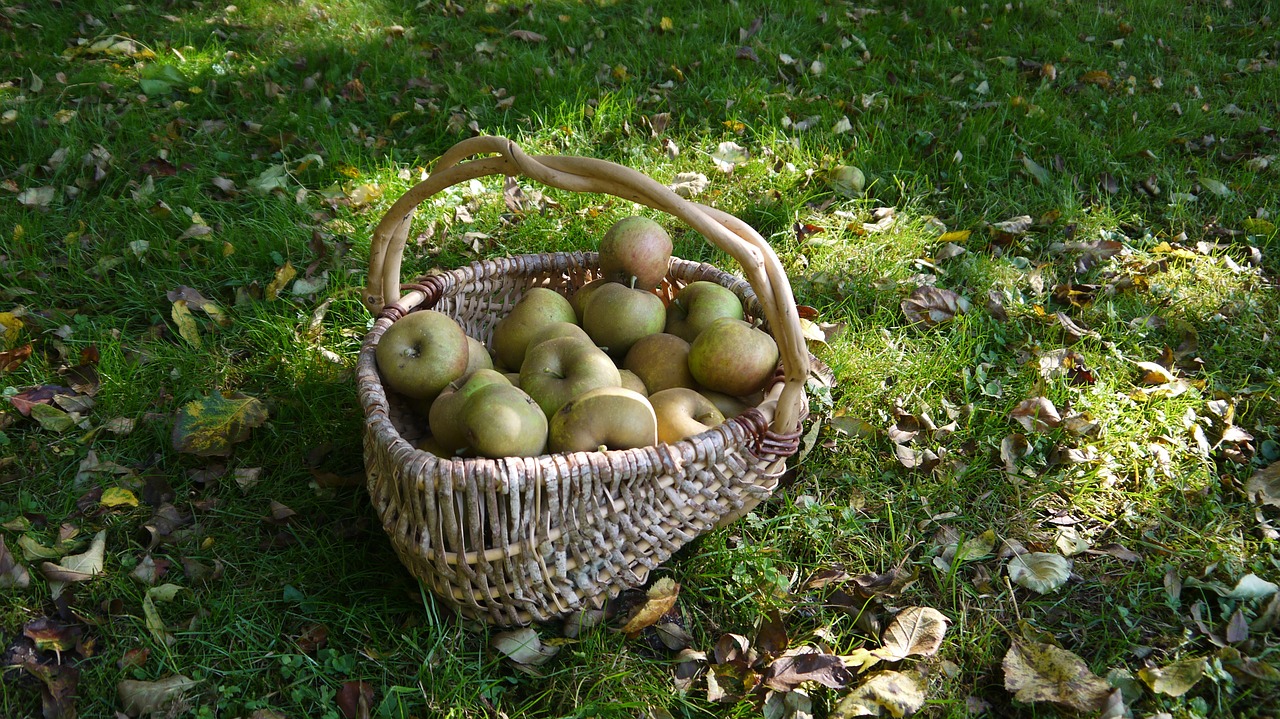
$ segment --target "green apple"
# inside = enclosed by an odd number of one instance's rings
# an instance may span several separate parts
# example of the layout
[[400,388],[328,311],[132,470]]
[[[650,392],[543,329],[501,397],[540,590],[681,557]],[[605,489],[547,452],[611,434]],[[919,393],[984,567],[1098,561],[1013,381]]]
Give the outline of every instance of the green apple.
[[461,422],[462,409],[466,401],[483,387],[493,384],[510,385],[506,377],[492,369],[481,369],[452,383],[431,403],[428,413],[428,421],[431,432],[437,444],[449,452],[456,452],[466,447],[465,428]]
[[721,318],[712,323],[700,333],[691,345],[689,360],[689,368],[695,380],[707,389],[735,396],[745,396],[763,388],[772,376],[779,361],[779,349],[771,336],[744,321],[728,318]]
[[668,272],[673,247],[671,238],[659,224],[645,217],[634,216],[620,220],[610,228],[600,243],[599,257],[601,273],[604,278],[647,291],[656,288]]
[[623,359],[634,343],[643,337],[661,332],[665,324],[665,307],[661,299],[652,293],[615,283],[608,283],[593,292],[585,306],[584,312],[583,327],[594,342],[615,358]]
[[681,387],[674,387],[651,394],[649,399],[656,416],[659,442],[668,443],[676,442],[701,433],[724,422],[725,417],[711,401],[694,390]]
[[552,417],[549,423],[549,450],[555,452],[594,451],[609,449],[626,449],[655,445],[657,441],[657,423],[653,408],[644,396],[621,387],[605,387],[586,392],[562,406]]
[[509,370],[518,370],[523,362],[525,352],[531,337],[546,326],[560,322],[576,322],[576,316],[568,300],[553,290],[538,287],[529,289],[517,302],[510,312],[497,323],[493,330],[493,343],[495,357]]
[[520,374],[520,387],[534,399],[548,417],[552,416],[560,407],[582,393],[596,388],[621,386],[619,371],[607,354],[593,344],[590,339],[565,336],[547,340],[530,348],[526,355]]
[[461,420],[464,427],[467,446],[478,455],[491,458],[525,456],[536,456],[543,453],[547,442],[548,426],[547,418],[530,396],[518,388],[503,384],[494,383],[482,387],[465,402],[461,411]]
[[633,372],[624,368],[619,370],[621,381],[621,386],[636,392],[647,397],[648,391],[643,381],[640,377]]
[[725,418],[735,417],[747,410],[758,406],[764,400],[759,392],[747,397],[737,397],[704,389],[700,393],[717,407]]
[[464,373],[464,376],[468,375],[477,370],[482,369],[494,369],[493,360],[484,344],[475,338],[467,336],[469,352],[468,355],[468,365]]
[[650,395],[672,387],[696,388],[696,383],[688,367],[690,343],[674,335],[665,333],[658,333],[643,337],[634,343],[626,355],[623,366],[637,375],[643,382],[646,388],[646,394]]
[[591,281],[579,288],[570,298],[571,306],[574,308],[578,323],[581,324],[584,312],[585,305],[590,296],[598,289],[611,281],[602,278]]
[[557,322],[545,326],[531,336],[526,349],[526,360],[529,351],[541,343],[548,340],[561,337],[570,337],[580,339],[591,343],[590,339],[586,332],[577,324],[570,322]]
[[379,372],[385,384],[393,390],[413,399],[426,400],[433,398],[451,382],[463,375],[469,362],[469,350],[466,334],[455,320],[437,311],[423,310],[408,314],[392,324],[381,337],[375,349],[375,358]]
[[692,343],[699,333],[717,319],[728,317],[740,320],[744,320],[744,312],[740,299],[728,288],[710,281],[696,281],[680,289],[676,294],[667,310],[666,332],[680,337]]

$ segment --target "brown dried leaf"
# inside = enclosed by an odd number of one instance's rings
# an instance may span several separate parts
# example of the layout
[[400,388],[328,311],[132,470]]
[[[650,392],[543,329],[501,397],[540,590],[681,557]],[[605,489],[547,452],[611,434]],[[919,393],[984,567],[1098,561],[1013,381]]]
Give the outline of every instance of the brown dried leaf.
[[1280,461],[1271,464],[1255,473],[1245,484],[1245,494],[1252,501],[1263,504],[1280,507]]
[[184,693],[200,683],[180,674],[170,676],[154,682],[125,680],[118,685],[117,692],[124,711],[128,716],[135,717],[163,711],[180,700]]
[[777,691],[790,692],[806,682],[813,681],[833,689],[843,689],[852,680],[853,675],[845,666],[840,657],[829,653],[824,653],[812,647],[803,647],[786,653],[770,664],[765,671],[764,685]]
[[525,30],[517,29],[509,32],[508,36],[522,41],[534,43],[540,43],[546,41],[546,37],[536,32]]
[[673,608],[679,596],[680,585],[668,577],[663,577],[654,583],[647,592],[647,600],[628,619],[619,630],[628,635],[634,635],[643,629],[654,624]]
[[344,719],[369,719],[371,710],[374,700],[374,687],[366,682],[356,681],[347,681],[340,687],[335,699]]
[[1062,421],[1060,415],[1050,400],[1042,396],[1037,396],[1021,401],[1009,416],[1021,425],[1027,432],[1047,432],[1051,429],[1058,427]]
[[908,321],[913,324],[921,323],[926,327],[931,327],[950,320],[956,316],[967,312],[970,306],[969,301],[950,290],[927,286],[916,288],[901,304],[902,310]]
[[24,588],[30,585],[30,577],[28,570],[14,558],[5,544],[4,536],[0,536],[0,589],[13,588]]
[[935,609],[928,607],[910,607],[899,613],[886,629],[882,638],[882,646],[872,653],[885,661],[899,661],[912,655],[930,656],[936,653],[946,632],[947,618]]

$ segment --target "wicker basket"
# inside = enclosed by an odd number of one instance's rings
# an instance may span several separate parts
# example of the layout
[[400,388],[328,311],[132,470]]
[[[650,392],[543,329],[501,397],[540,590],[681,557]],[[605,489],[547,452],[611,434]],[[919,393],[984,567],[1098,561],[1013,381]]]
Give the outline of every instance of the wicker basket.
[[[580,609],[598,608],[624,588],[643,584],[651,570],[701,533],[742,516],[771,493],[797,445],[807,409],[805,386],[811,367],[789,282],[773,251],[755,230],[729,214],[686,200],[641,173],[607,162],[577,157],[527,155],[509,139],[482,136],[460,142],[441,157],[432,174],[393,204],[373,234],[366,304],[378,317],[362,346],[357,371],[360,398],[367,421],[364,439],[368,489],[395,550],[409,570],[464,616],[504,626],[542,621]],[[389,325],[412,310],[432,308],[456,318],[468,334],[490,345],[493,327],[530,287],[548,287],[567,294],[598,276],[597,255],[583,252],[528,255],[483,261],[400,285],[400,266],[413,212],[422,201],[455,184],[497,174],[528,177],[558,189],[615,195],[676,216],[732,256],[742,266],[749,284],[709,265],[674,259],[659,292],[668,300],[682,285],[708,279],[732,289],[742,300],[747,316],[771,330],[780,348],[780,368],[761,405],[687,441],[629,450],[496,459],[441,459],[412,447],[424,430],[405,399],[385,389],[376,370],[375,348]]]

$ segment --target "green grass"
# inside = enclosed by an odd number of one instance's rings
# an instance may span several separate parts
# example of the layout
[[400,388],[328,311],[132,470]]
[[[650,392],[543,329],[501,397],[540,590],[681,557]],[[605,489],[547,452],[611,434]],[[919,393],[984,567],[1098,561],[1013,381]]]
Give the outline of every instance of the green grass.
[[[699,539],[658,572],[683,584],[680,608],[701,651],[728,631],[751,636],[767,609],[782,609],[794,644],[824,642],[837,654],[877,645],[876,633],[802,588],[806,576],[837,565],[856,575],[903,566],[920,577],[891,607],[934,606],[952,621],[940,653],[902,663],[925,677],[928,717],[966,716],[966,699],[982,698],[997,716],[1056,716],[1053,705],[1013,703],[1000,665],[1013,637],[1050,637],[1102,675],[1218,653],[1191,615],[1220,635],[1237,607],[1253,619],[1263,607],[1222,598],[1188,580],[1233,584],[1248,572],[1276,582],[1280,557],[1242,483],[1279,454],[1277,143],[1276,21],[1266,3],[1044,2],[964,8],[942,3],[685,3],[277,2],[0,4],[0,30],[12,51],[0,63],[0,310],[24,315],[11,347],[33,343],[34,355],[0,380],[5,395],[62,380],[58,371],[96,347],[101,385],[85,427],[56,432],[0,408],[0,522],[28,516],[32,537],[51,544],[61,524],[107,533],[106,576],[77,586],[61,605],[16,544],[23,530],[3,530],[7,544],[34,575],[30,588],[0,593],[0,641],[12,647],[29,621],[54,616],[97,642],[78,654],[80,715],[113,716],[117,683],[181,673],[201,681],[186,711],[192,716],[339,716],[334,694],[349,680],[374,687],[374,716],[639,716],[656,707],[679,717],[759,715],[752,702],[710,704],[701,683],[685,696],[672,689],[672,656],[600,628],[565,648],[537,677],[520,673],[420,589],[395,558],[360,487],[322,487],[316,478],[362,471],[353,360],[370,319],[360,302],[372,225],[442,151],[475,131],[512,137],[530,152],[589,155],[629,165],[661,181],[699,171],[711,181],[701,200],[742,217],[773,242],[800,301],[846,329],[815,352],[835,370],[834,411],[880,430],[871,437],[826,428],[784,489],[745,520]],[[590,248],[611,222],[637,209],[617,199],[545,190],[559,205],[509,224],[496,180],[459,189],[419,214],[405,270],[454,267],[482,256]],[[1051,553],[1063,521],[1099,550],[1115,542],[1142,556],[1136,564],[1100,552],[1077,555],[1069,584],[1043,597],[1005,582],[1004,561],[988,556],[945,571],[935,564],[942,527],[969,538],[985,531]],[[146,553],[147,506],[103,511],[76,501],[92,488],[141,487],[151,476],[170,485],[193,531],[152,551],[184,591],[157,609],[177,642],[165,647],[143,623],[144,587],[127,576]],[[168,436],[176,409],[215,390],[259,397],[272,415],[231,457],[216,482],[196,481],[215,462],[174,452]],[[1243,681],[1216,665],[1185,697],[1144,693],[1131,709],[1180,717],[1261,715],[1280,695],[1277,683]],[[1027,473],[1007,477],[999,452],[1018,402],[1038,394],[1099,424],[1097,436],[1028,432]],[[913,442],[943,456],[931,473],[903,469],[887,436],[895,405],[956,429]],[[1135,362],[1152,362],[1193,335],[1203,367],[1179,372],[1193,385],[1180,396],[1142,398]],[[923,281],[970,298],[972,312],[930,330],[908,325],[899,304]],[[1057,311],[1097,334],[1072,345],[1097,379],[1090,385],[1041,374],[1038,357],[1067,345]],[[166,294],[184,284],[221,303],[232,322],[223,328],[197,310],[201,349],[181,337]],[[1225,399],[1254,443],[1240,464],[1220,445],[1202,454],[1189,425],[1197,419],[1213,445],[1223,428],[1208,403]],[[15,670],[6,674],[0,716],[39,716],[39,683]],[[1127,275],[1134,286],[1074,308],[1052,302],[1052,288],[1066,282],[1105,285]],[[316,294],[261,294],[284,263],[328,281]],[[1077,275],[1072,242],[1120,241],[1126,250]],[[841,164],[863,169],[869,192],[855,199],[834,193],[827,177]],[[729,264],[690,231],[665,220],[681,256]],[[971,232],[962,256],[937,261],[939,224]],[[709,158],[728,140],[749,149],[751,160],[727,176]],[[1239,645],[1245,654],[1275,665],[1274,630]],[[90,450],[133,474],[76,473]],[[1004,238],[990,226],[1024,214],[1037,221],[1024,235]],[[879,206],[896,207],[897,223],[883,232],[863,229]],[[305,652],[295,640],[317,624],[329,630],[325,648]],[[128,56],[89,49],[111,35],[137,43]],[[251,185],[279,165],[287,170],[277,191],[260,194]],[[222,569],[208,583],[184,574],[183,559]],[[23,207],[18,192],[53,187],[47,207]],[[298,512],[283,528],[265,521],[275,500]],[[132,648],[151,650],[143,666],[123,670],[117,662]],[[261,467],[261,482],[242,490],[232,471]],[[1002,295],[1008,322],[982,308],[990,290]],[[381,190],[368,205],[343,202],[362,184]],[[117,417],[136,422],[127,436],[94,429]],[[1069,446],[1093,458],[1077,465],[1052,461]],[[814,690],[815,706],[831,708],[845,692]],[[1176,601],[1164,589],[1167,571],[1187,585]],[[675,157],[649,131],[664,119]],[[184,238],[196,212],[211,231]],[[539,32],[545,42],[521,42],[511,30]],[[760,32],[738,40],[759,15]],[[823,229],[801,238],[796,223]]]

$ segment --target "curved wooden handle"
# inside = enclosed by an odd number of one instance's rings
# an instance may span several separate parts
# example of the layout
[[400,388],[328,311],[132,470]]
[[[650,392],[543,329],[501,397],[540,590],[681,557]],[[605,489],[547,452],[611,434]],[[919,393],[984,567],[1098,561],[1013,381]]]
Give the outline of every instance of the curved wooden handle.
[[[493,136],[464,139],[442,155],[430,176],[407,191],[389,208],[372,236],[368,285],[363,302],[376,314],[393,302],[407,309],[423,299],[418,291],[400,297],[401,265],[414,210],[424,201],[451,186],[477,178],[499,174],[524,176],[549,186],[571,191],[612,195],[676,216],[738,262],[759,300],[779,348],[785,375],[773,423],[774,432],[782,434],[793,432],[807,409],[804,386],[809,373],[809,358],[789,280],[772,248],[753,228],[728,213],[684,199],[646,175],[614,163],[590,158],[563,156],[530,156],[509,139]],[[497,155],[463,162],[474,155]]]

